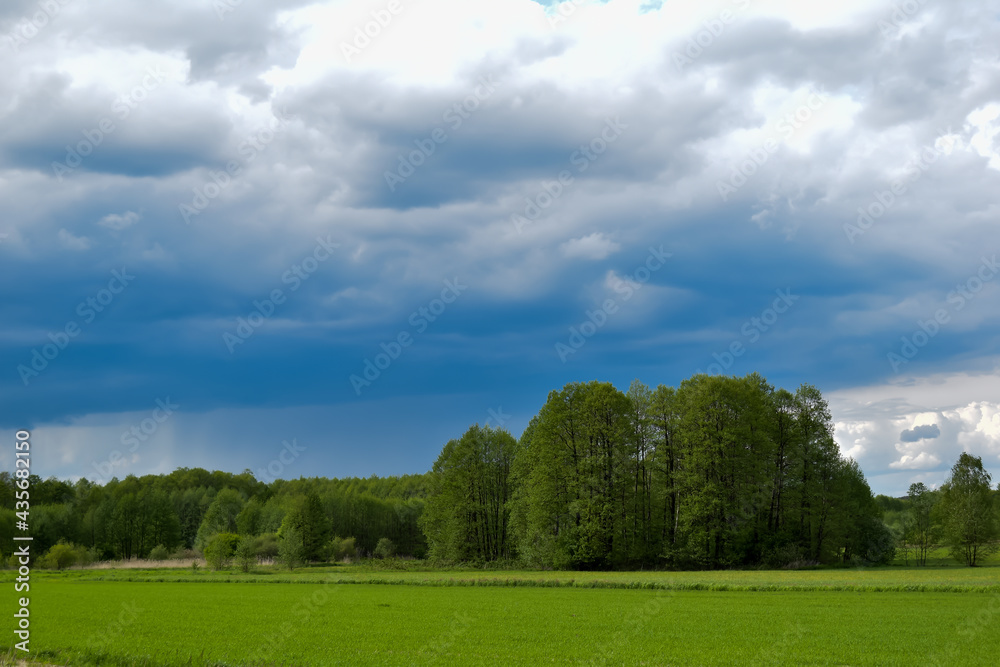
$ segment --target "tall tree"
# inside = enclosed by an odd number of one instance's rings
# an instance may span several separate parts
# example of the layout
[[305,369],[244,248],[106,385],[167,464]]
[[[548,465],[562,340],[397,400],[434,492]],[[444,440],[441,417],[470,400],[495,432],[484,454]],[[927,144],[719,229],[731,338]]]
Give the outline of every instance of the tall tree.
[[939,512],[943,525],[945,539],[950,547],[952,556],[970,566],[978,565],[983,557],[996,550],[996,541],[1000,533],[991,486],[991,475],[984,469],[981,458],[963,452],[951,470],[951,475],[942,488]]
[[908,520],[905,525],[907,529],[904,539],[912,546],[917,564],[922,566],[926,565],[928,552],[936,545],[938,537],[937,527],[933,519],[933,512],[936,501],[936,495],[921,482],[910,485],[907,493],[910,502]]

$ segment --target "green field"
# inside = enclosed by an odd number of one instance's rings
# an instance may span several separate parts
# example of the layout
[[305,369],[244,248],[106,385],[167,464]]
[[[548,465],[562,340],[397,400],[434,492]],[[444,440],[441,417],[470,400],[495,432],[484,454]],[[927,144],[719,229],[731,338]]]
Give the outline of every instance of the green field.
[[[99,570],[33,574],[31,596],[32,658],[56,665],[151,665],[531,665],[538,664],[679,665],[736,664],[897,665],[934,664],[995,665],[1000,646],[1000,568],[969,568],[655,573],[427,572],[390,572],[343,566],[307,569],[290,575],[279,571],[239,576],[228,573],[191,573],[190,569],[145,571]],[[614,586],[697,584],[707,590],[587,588],[598,581]],[[400,585],[356,583],[374,577],[397,581]],[[709,590],[719,586],[755,587],[759,590]],[[889,592],[895,587],[912,587],[910,592]],[[478,579],[493,579],[488,586],[474,584]],[[764,584],[786,590],[762,591]]]

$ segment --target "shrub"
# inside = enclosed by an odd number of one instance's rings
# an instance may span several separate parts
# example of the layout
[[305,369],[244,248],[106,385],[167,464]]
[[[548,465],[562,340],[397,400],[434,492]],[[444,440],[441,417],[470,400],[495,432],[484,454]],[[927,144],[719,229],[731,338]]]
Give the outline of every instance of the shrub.
[[357,551],[355,537],[349,537],[345,538],[335,537],[328,543],[327,552],[330,561],[334,562],[338,562],[348,558],[353,559],[357,557]]
[[201,555],[196,550],[183,547],[178,547],[175,551],[170,554],[168,558],[174,560],[191,560],[199,557]]
[[169,551],[162,545],[158,545],[149,552],[148,558],[149,560],[160,561],[169,559]]
[[85,553],[85,549],[60,540],[56,545],[52,546],[45,556],[40,561],[40,567],[47,569],[55,569],[60,570],[71,566],[75,564],[80,560],[81,552]]
[[239,541],[239,536],[232,533],[218,533],[210,539],[204,550],[204,556],[208,564],[212,569],[219,570],[228,566]]
[[389,538],[383,536],[378,542],[374,551],[374,556],[377,558],[384,559],[391,558],[395,553],[395,546]]
[[276,533],[266,533],[253,538],[254,550],[258,558],[265,559],[277,559],[279,552],[279,541]]

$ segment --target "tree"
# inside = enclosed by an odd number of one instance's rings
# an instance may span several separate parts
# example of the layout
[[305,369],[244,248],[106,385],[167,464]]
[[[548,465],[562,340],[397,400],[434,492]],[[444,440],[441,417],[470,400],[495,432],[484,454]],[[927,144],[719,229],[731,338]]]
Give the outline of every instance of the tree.
[[251,568],[257,561],[254,536],[244,535],[239,539],[234,552],[236,563],[243,572],[249,572]]
[[1000,534],[997,517],[994,510],[991,486],[991,476],[984,468],[980,457],[975,457],[963,452],[951,471],[951,475],[942,488],[939,513],[942,520],[945,540],[949,546],[952,557],[971,566],[977,566],[983,557],[996,550],[995,541]]
[[233,489],[226,488],[218,492],[208,509],[200,525],[195,542],[196,547],[203,547],[217,533],[238,533],[237,519],[243,506],[243,499],[239,492]]
[[302,560],[310,561],[320,560],[322,553],[324,547],[330,539],[330,522],[323,509],[318,495],[314,492],[310,492],[304,495],[294,498],[288,511],[283,520],[279,535],[289,528],[296,528],[303,542]]
[[204,556],[209,566],[215,570],[221,570],[228,566],[239,541],[239,536],[233,533],[217,533],[211,539],[204,549]]
[[431,486],[420,523],[428,538],[430,557],[449,561],[506,559],[513,556],[513,543],[510,532],[510,503],[512,492],[511,468],[518,442],[506,431],[476,425],[467,430],[460,440],[447,443],[433,466]]
[[915,483],[910,485],[908,492],[910,503],[908,512],[909,516],[905,523],[906,530],[904,539],[910,544],[914,551],[915,559],[918,565],[925,566],[928,553],[935,545],[937,541],[937,531],[933,519],[933,513],[936,502],[936,495],[922,483]]
[[374,551],[374,557],[382,559],[387,559],[393,557],[395,554],[395,546],[389,538],[383,536],[378,542]]
[[283,529],[279,542],[278,559],[291,570],[302,563],[304,550],[303,538],[301,532],[295,527],[290,526]]

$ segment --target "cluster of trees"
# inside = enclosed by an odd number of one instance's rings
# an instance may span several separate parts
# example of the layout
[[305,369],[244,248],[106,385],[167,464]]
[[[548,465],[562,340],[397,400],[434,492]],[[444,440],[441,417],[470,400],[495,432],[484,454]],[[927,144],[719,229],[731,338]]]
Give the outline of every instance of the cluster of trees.
[[906,499],[898,499],[881,496],[876,498],[885,510],[885,520],[896,536],[898,550],[906,563],[912,558],[917,565],[926,565],[928,556],[935,548],[943,546],[949,549],[951,557],[970,566],[977,566],[988,555],[997,551],[1000,538],[1000,485],[996,492],[991,488],[992,478],[980,459],[964,452],[952,468],[950,476],[942,487],[933,491],[920,482],[910,485]]
[[607,382],[574,383],[551,393],[541,411],[530,422],[519,441],[505,432],[477,426],[445,445],[431,473],[430,492],[421,524],[427,535],[430,556],[451,561],[486,561],[518,557],[530,565],[555,568],[614,568],[656,566],[709,568],[837,561],[889,562],[894,556],[894,538],[881,519],[882,512],[857,464],[840,456],[826,402],[815,387],[804,385],[794,394],[771,386],[757,373],[742,378],[699,375],[684,381],[677,389],[660,385],[654,391],[636,380],[625,394]]
[[[448,442],[428,474],[386,478],[350,479],[303,478],[262,483],[248,470],[240,474],[182,468],[165,475],[131,476],[101,485],[82,479],[74,483],[30,476],[31,524],[35,553],[46,553],[44,566],[59,567],[92,560],[205,556],[211,567],[249,567],[260,558],[276,559],[293,568],[300,562],[400,555],[450,562],[518,562],[529,567],[590,569],[643,567],[710,568],[845,562],[888,563],[898,551],[924,565],[931,550],[945,544],[956,559],[974,566],[998,546],[1000,501],[981,460],[964,453],[940,490],[915,483],[906,499],[874,498],[858,464],[839,453],[827,404],[817,388],[804,384],[794,393],[770,385],[758,373],[741,377],[696,375],[675,387],[650,388],[635,380],[625,394],[606,382],[573,383],[553,392],[518,440],[506,431],[473,425],[461,438]],[[9,550],[15,530],[15,478],[5,471],[0,474],[0,546]]]
[[[239,474],[182,468],[165,475],[131,476],[101,485],[82,479],[74,483],[30,476],[30,522],[35,554],[48,553],[56,546],[58,566],[91,560],[174,557],[222,554],[215,562],[228,563],[235,557],[242,541],[242,554],[250,550],[256,558],[279,558],[287,534],[302,542],[298,561],[374,554],[380,539],[386,539],[396,554],[422,557],[427,545],[417,523],[427,486],[426,475],[380,478],[277,480],[269,484],[256,480],[250,470]],[[0,543],[9,555],[15,528],[15,478],[5,471],[0,474]],[[220,534],[215,549],[205,551]]]

